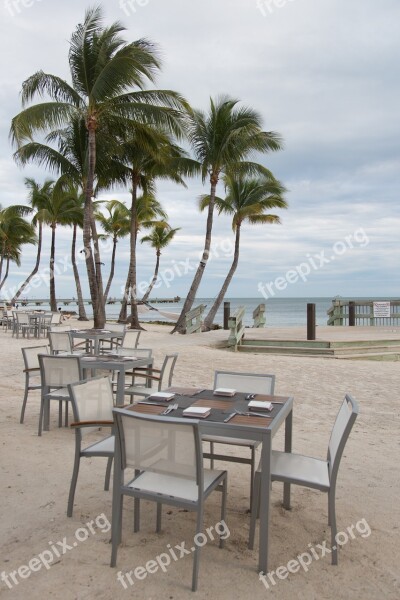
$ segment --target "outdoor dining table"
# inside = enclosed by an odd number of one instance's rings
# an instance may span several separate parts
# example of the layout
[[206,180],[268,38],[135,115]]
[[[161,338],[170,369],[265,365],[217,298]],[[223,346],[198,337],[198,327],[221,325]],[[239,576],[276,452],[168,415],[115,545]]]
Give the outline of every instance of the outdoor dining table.
[[[123,336],[122,331],[121,333],[104,329],[82,329],[76,330],[72,329],[69,334],[74,338],[83,339],[88,342],[92,341],[93,343],[92,348],[93,346],[92,355],[99,355],[100,340],[106,340],[116,339],[122,340]],[[89,343],[87,343],[87,351],[89,351]]]
[[40,338],[40,334],[42,329],[42,323],[46,322],[45,321],[45,317],[48,315],[44,312],[31,312],[33,313],[28,313],[29,321],[30,325],[33,327],[34,333],[34,337],[39,338]]
[[84,376],[86,377],[89,370],[94,371],[97,369],[115,371],[117,372],[116,406],[123,406],[125,397],[125,380],[126,372],[141,367],[151,367],[153,363],[153,357],[144,357],[136,358],[131,356],[127,357],[107,354],[102,354],[100,355],[82,355],[80,359]]
[[[207,435],[247,439],[261,442],[261,495],[259,529],[259,546],[258,571],[266,574],[268,570],[268,565],[271,471],[271,455],[272,439],[284,422],[285,431],[284,446],[285,452],[291,452],[292,446],[292,427],[293,397],[271,396],[257,394],[254,399],[269,401],[273,404],[273,410],[265,416],[261,416],[233,414],[236,410],[244,413],[248,411],[246,393],[237,393],[232,397],[213,396],[213,390],[205,390],[190,388],[171,387],[167,390],[176,393],[173,402],[178,403],[178,408],[170,413],[170,417],[181,418],[183,409],[193,406],[209,407],[212,411],[207,418],[201,419],[203,432]],[[153,414],[160,414],[168,404],[164,406],[139,403],[129,406],[128,409],[137,412]],[[283,507],[290,510],[290,484],[284,483]],[[150,402],[148,398],[143,402]],[[229,421],[225,422],[230,417]]]

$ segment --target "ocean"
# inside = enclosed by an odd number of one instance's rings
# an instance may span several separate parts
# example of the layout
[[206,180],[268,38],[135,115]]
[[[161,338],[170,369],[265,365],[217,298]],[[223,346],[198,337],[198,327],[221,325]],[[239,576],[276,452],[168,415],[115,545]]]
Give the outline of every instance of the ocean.
[[[249,326],[253,326],[253,310],[261,303],[266,303],[266,325],[278,327],[293,327],[306,325],[307,319],[306,313],[307,303],[316,303],[316,317],[317,325],[327,325],[327,311],[332,303],[332,297],[288,298],[271,298],[267,300],[259,298],[226,298],[231,304],[231,315],[239,306],[245,306],[246,310],[244,323]],[[184,299],[175,303],[150,303],[156,309],[140,316],[140,320],[144,322],[153,320],[170,321],[168,317],[160,313],[172,313],[179,314],[183,305]],[[107,318],[113,320],[118,318],[120,307],[120,303],[107,305]],[[213,298],[197,298],[194,305],[204,304],[207,306],[205,315],[212,305]],[[76,303],[71,302],[67,307],[60,303],[57,305],[63,310],[78,311]],[[215,318],[216,323],[222,325],[223,321],[223,303]],[[92,316],[91,305],[85,305],[88,317]],[[43,305],[37,308],[49,310],[49,306]],[[362,299],[354,297],[346,299],[355,300]],[[28,308],[35,308],[31,303]],[[390,298],[382,298],[382,300],[390,300]]]

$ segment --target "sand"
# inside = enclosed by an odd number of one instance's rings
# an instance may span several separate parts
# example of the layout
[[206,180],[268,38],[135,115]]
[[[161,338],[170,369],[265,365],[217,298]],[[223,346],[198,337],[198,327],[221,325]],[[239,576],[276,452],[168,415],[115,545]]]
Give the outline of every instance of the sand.
[[[331,566],[329,556],[322,557],[320,546],[331,537],[327,522],[327,497],[317,491],[296,487],[292,490],[292,511],[281,509],[282,486],[274,483],[272,491],[269,570],[274,571],[303,553],[314,551],[319,558],[282,581],[275,576],[267,580],[268,588],[259,580],[257,570],[258,536],[254,552],[247,549],[249,521],[248,508],[248,466],[219,463],[218,467],[229,469],[227,526],[230,534],[222,551],[211,539],[202,550],[198,591],[194,597],[190,589],[192,564],[190,555],[172,562],[165,573],[159,569],[141,580],[132,575],[133,586],[124,575],[124,586],[117,580],[117,573],[133,570],[184,541],[190,546],[194,531],[194,515],[165,506],[162,534],[155,534],[155,511],[151,504],[143,503],[141,530],[137,535],[132,532],[133,502],[125,501],[123,536],[115,570],[109,567],[110,551],[108,524],[111,517],[111,493],[103,490],[105,459],[87,459],[82,461],[76,494],[73,518],[66,518],[66,506],[74,454],[74,432],[57,426],[57,409],[52,410],[50,431],[37,436],[39,400],[37,391],[30,394],[23,426],[18,423],[24,387],[21,347],[38,345],[38,340],[12,339],[9,332],[0,332],[2,375],[0,382],[1,454],[1,571],[8,575],[11,590],[4,581],[0,581],[1,598],[104,599],[134,598],[152,600],[197,598],[308,599],[396,599],[400,598],[399,537],[399,394],[400,380],[399,363],[260,355],[236,353],[217,347],[228,335],[222,331],[188,336],[168,335],[169,327],[150,325],[142,335],[140,346],[153,348],[157,364],[168,350],[180,352],[173,384],[212,387],[214,368],[276,373],[276,394],[295,396],[293,451],[325,458],[332,423],[345,393],[351,392],[360,404],[360,414],[344,452],[337,484],[337,508],[338,530],[345,532],[353,525],[353,537],[340,550],[338,567]],[[206,513],[206,527],[219,523],[219,493],[208,498]],[[45,551],[44,558],[55,557],[47,570],[39,560],[32,560]],[[274,447],[281,449],[283,438],[281,431],[274,440]],[[19,570],[15,584],[8,573]],[[30,563],[31,569],[19,568]]]

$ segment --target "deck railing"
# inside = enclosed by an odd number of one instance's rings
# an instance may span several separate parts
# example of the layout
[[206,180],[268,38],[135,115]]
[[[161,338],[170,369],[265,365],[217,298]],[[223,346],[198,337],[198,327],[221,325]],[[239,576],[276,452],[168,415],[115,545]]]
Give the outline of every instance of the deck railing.
[[328,318],[327,325],[338,326],[342,326],[349,325],[351,321],[351,314],[354,310],[354,325],[363,326],[379,326],[400,325],[400,300],[383,301],[381,300],[357,301],[347,301],[336,299],[332,301],[332,306],[327,310]]
[[253,312],[254,325],[252,326],[255,328],[263,328],[266,322],[265,311],[265,304],[259,304]]
[[185,314],[186,330],[186,334],[196,333],[201,332],[202,320],[202,316],[206,305],[202,304],[192,309]]
[[245,310],[243,305],[236,310],[234,314],[229,317],[228,323],[230,334],[228,340],[228,347],[233,347],[236,352],[237,346],[239,345],[244,334],[245,328],[243,321]]

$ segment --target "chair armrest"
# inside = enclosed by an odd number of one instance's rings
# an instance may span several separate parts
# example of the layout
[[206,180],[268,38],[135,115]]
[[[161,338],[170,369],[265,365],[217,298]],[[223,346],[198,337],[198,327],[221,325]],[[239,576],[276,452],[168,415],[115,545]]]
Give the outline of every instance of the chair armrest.
[[38,367],[36,368],[32,368],[24,369],[23,372],[25,373],[29,372],[40,371],[40,368]]
[[83,427],[102,426],[110,426],[114,425],[114,421],[110,420],[96,421],[97,420],[93,421],[72,422],[70,425],[71,428]]
[[160,377],[154,376],[147,373],[137,373],[135,372],[133,373],[135,377],[142,377],[148,379],[154,380],[156,381],[160,381]]

